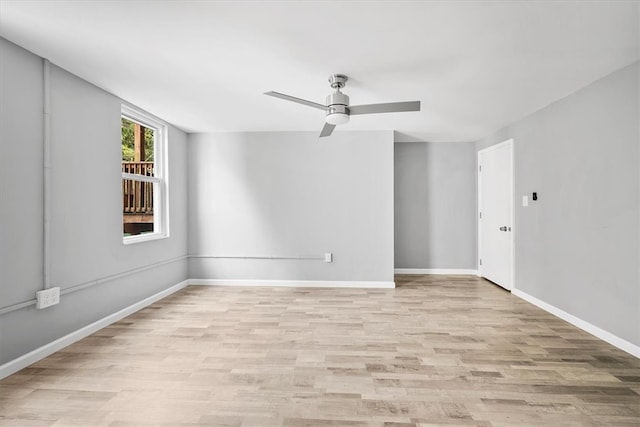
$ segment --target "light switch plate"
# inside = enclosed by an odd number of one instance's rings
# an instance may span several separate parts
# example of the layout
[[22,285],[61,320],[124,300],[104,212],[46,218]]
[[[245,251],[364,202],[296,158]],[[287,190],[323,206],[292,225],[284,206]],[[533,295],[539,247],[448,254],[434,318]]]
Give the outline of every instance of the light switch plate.
[[526,196],[522,196],[522,205],[523,207],[527,207],[529,203],[529,199],[528,196],[524,195]]

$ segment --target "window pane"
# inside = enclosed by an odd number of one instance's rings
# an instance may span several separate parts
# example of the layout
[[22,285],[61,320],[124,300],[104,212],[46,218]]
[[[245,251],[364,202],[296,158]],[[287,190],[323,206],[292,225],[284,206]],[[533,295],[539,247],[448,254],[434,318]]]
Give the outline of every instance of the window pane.
[[[149,176],[155,176],[154,157],[155,133],[154,129],[133,121],[122,116],[121,121],[121,130],[122,172],[138,175]],[[154,198],[153,183],[129,179],[122,179],[123,207],[123,236],[128,236],[154,232]]]
[[[154,129],[141,125],[122,116],[121,121],[121,134],[122,156],[122,162],[143,161],[154,162],[155,134]],[[136,136],[140,142],[136,143]]]
[[143,233],[150,233],[154,231],[154,213],[153,209],[154,199],[153,191],[154,183],[128,179],[122,179],[123,195],[123,230],[124,236],[135,235]]

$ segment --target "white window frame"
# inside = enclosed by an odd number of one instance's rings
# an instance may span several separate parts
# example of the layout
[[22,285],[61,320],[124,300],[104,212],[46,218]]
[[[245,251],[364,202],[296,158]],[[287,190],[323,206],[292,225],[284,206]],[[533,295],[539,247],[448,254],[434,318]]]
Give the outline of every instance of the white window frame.
[[166,123],[130,105],[122,104],[120,116],[154,130],[154,177],[135,174],[123,173],[121,179],[125,179],[153,183],[153,195],[154,231],[150,233],[131,236],[123,236],[123,244],[127,245],[167,238],[169,237],[168,180],[167,154],[168,146],[168,132]]

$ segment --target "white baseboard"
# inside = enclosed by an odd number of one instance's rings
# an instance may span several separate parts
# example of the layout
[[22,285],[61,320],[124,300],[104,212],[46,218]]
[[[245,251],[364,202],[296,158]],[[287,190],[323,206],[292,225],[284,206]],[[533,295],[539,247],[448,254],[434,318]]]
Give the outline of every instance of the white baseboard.
[[416,275],[473,275],[477,276],[479,271],[472,269],[433,269],[411,268],[397,268],[393,270],[395,274]]
[[218,286],[245,287],[294,287],[317,288],[380,288],[391,289],[395,288],[395,282],[379,281],[322,281],[300,280],[237,280],[215,279],[189,279],[189,285]]
[[518,289],[512,289],[512,294],[517,296],[546,311],[560,318],[606,342],[636,357],[640,358],[640,347],[594,325],[530,295]]
[[0,379],[4,378],[56,352],[69,345],[74,343],[115,322],[148,306],[157,301],[182,289],[188,285],[188,279],[169,288],[155,294],[143,300],[133,304],[117,312],[96,321],[82,328],[68,334],[52,342],[38,348],[34,350],[0,366]]

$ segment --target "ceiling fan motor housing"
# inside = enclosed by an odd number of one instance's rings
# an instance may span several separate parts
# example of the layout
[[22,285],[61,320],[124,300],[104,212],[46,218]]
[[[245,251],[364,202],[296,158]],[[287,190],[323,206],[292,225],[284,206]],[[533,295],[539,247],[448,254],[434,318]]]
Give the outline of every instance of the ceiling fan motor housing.
[[326,104],[328,107],[326,119],[327,122],[334,125],[347,123],[349,120],[349,112],[348,108],[349,104],[349,97],[338,90],[334,93],[326,97]]
[[348,107],[349,105],[349,97],[345,94],[341,92],[336,91],[336,92],[326,97],[326,104],[328,107],[337,106],[341,106]]

